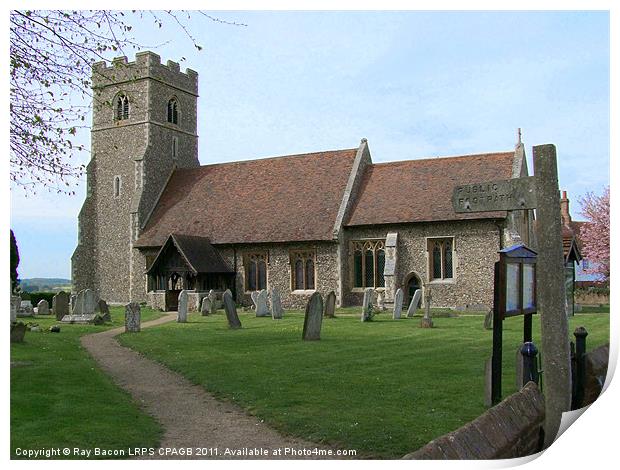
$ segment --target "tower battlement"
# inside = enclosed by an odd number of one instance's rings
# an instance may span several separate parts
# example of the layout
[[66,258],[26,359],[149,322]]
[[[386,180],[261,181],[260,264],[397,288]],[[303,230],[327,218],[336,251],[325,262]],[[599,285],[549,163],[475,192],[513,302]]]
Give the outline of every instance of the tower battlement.
[[92,65],[92,87],[96,89],[129,81],[150,78],[173,84],[194,95],[198,95],[198,76],[197,72],[189,68],[182,72],[179,63],[169,60],[163,65],[159,55],[149,51],[136,53],[135,60],[130,62],[125,55],[114,58],[110,64],[104,61],[96,62]]

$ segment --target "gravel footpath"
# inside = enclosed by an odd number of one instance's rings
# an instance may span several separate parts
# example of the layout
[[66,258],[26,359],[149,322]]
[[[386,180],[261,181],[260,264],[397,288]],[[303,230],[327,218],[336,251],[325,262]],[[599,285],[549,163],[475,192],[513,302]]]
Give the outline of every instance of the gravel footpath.
[[[307,453],[317,448],[324,451],[329,449],[306,441],[284,437],[254,417],[247,414],[234,404],[217,400],[200,386],[192,384],[182,376],[132,350],[119,345],[114,337],[125,331],[123,326],[102,332],[83,336],[80,341],[104,371],[122,388],[129,392],[142,406],[145,411],[160,422],[165,431],[159,448],[155,450],[155,455],[142,458],[160,458],[226,459],[287,459],[298,458],[313,459],[338,458],[324,455],[295,455],[285,454],[287,448]],[[142,329],[176,320],[176,313],[169,313],[158,319],[142,324]],[[180,449],[191,449],[191,455],[179,455]],[[269,455],[262,455],[257,450],[266,449]],[[236,454],[227,453],[227,448]],[[279,456],[276,449],[281,449]]]

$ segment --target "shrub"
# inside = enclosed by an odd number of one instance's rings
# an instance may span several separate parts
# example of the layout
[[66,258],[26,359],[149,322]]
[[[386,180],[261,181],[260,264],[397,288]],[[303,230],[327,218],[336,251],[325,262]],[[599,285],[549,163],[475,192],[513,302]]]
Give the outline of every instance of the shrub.
[[[33,306],[37,306],[40,300],[46,300],[51,308],[52,304],[52,300],[55,294],[56,293],[50,292],[29,292],[29,298]],[[24,296],[22,293],[22,299],[25,300]]]

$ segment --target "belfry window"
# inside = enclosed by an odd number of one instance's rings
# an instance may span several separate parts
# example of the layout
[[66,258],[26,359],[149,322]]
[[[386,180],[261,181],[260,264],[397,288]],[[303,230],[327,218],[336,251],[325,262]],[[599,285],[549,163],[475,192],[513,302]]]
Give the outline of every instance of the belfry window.
[[127,95],[122,94],[117,97],[116,106],[116,117],[117,121],[129,119],[129,101]]
[[178,124],[178,104],[177,99],[173,98],[169,100],[167,108],[167,121],[170,123],[174,124]]
[[353,264],[353,288],[380,288],[385,287],[384,271],[385,265],[385,244],[383,240],[352,241]]

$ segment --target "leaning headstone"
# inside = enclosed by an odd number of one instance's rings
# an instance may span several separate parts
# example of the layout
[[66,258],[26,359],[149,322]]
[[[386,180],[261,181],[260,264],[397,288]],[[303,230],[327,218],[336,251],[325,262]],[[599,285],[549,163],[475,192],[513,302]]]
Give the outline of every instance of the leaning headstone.
[[492,330],[493,328],[493,310],[491,309],[486,313],[484,321],[484,329],[488,330]]
[[410,303],[407,313],[407,317],[409,318],[413,317],[419,305],[422,292],[419,288],[415,292],[413,297]]
[[371,316],[371,311],[373,307],[372,298],[375,291],[371,288],[366,288],[364,292],[363,302],[362,307],[361,318],[361,322],[368,321]]
[[48,315],[50,314],[49,305],[46,299],[41,299],[37,305],[37,313],[40,315]]
[[52,304],[52,310],[55,316],[57,321],[61,321],[64,316],[69,314],[69,294],[63,291],[61,291],[53,297]]
[[187,322],[188,308],[188,292],[184,289],[179,293],[178,300],[178,305],[177,322],[182,323]]
[[398,288],[395,295],[394,306],[393,315],[393,319],[400,319],[401,317],[403,301],[403,297],[404,295],[402,289]]
[[200,310],[202,316],[206,316],[210,314],[212,309],[212,303],[211,299],[207,296],[202,299],[202,302]]
[[323,312],[323,300],[319,292],[314,292],[310,298],[306,306],[304,323],[302,336],[303,340],[319,340],[320,336]]
[[141,322],[141,316],[140,305],[137,303],[133,302],[126,305],[125,310],[125,332],[140,332]]
[[256,311],[257,307],[257,300],[259,293],[259,291],[255,291],[251,292],[251,299],[253,303],[253,306]]
[[273,319],[283,319],[283,311],[281,303],[281,297],[279,291],[275,287],[271,289],[271,310]]
[[110,313],[109,308],[106,301],[102,299],[98,300],[98,305],[97,309],[99,312],[104,322],[109,322],[111,321],[111,317]]
[[241,328],[241,324],[236,310],[236,306],[232,297],[232,294],[230,290],[226,290],[223,295],[223,299],[224,307],[230,329],[236,329]]
[[271,315],[268,308],[267,303],[267,299],[268,293],[266,289],[261,290],[256,298],[256,316],[259,317],[269,316]]
[[335,316],[335,310],[336,296],[334,291],[330,291],[327,296],[325,300],[325,305],[324,316],[330,318],[334,318]]
[[433,328],[433,323],[430,309],[432,297],[430,287],[425,292],[425,312],[420,324],[420,328]]

